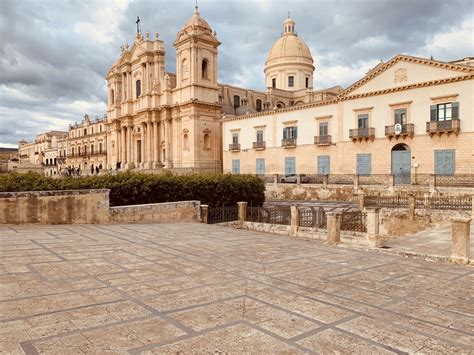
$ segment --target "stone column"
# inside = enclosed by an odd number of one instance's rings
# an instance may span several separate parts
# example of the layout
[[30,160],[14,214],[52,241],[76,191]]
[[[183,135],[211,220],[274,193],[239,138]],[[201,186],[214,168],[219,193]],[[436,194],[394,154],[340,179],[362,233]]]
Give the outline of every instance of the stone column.
[[471,217],[474,218],[474,195],[472,195],[471,198],[471,206],[472,204],[471,213]]
[[300,185],[301,183],[301,174],[297,174],[296,179],[297,185]]
[[278,181],[278,174],[273,174],[273,181],[274,185],[277,185]]
[[154,168],[156,168],[158,167],[159,157],[159,129],[158,131],[159,126],[159,122],[157,121],[155,121],[153,125],[154,133],[153,145],[154,153],[153,160],[154,158]]
[[247,202],[237,202],[238,206],[238,218],[239,222],[243,223],[245,221],[246,217]]
[[367,227],[366,240],[370,246],[378,247],[380,246],[379,229],[379,216],[380,208],[368,208],[367,211]]
[[430,191],[434,191],[436,187],[436,175],[434,174],[430,174],[429,183],[429,189]]
[[144,168],[144,163],[146,156],[145,158],[145,153],[146,149],[145,148],[146,144],[145,131],[146,127],[145,123],[142,123],[141,126],[141,136],[140,134],[141,144],[140,148],[141,150],[140,154],[141,156],[140,167]]
[[126,142],[126,133],[127,135],[126,129],[125,127],[121,127],[121,168],[124,168],[124,164],[127,163],[127,159],[126,150],[127,149]]
[[393,174],[390,174],[389,177],[389,188],[393,188],[395,185],[395,178]]
[[362,211],[365,207],[365,194],[363,191],[358,194],[358,199],[359,207]]
[[359,188],[359,175],[355,174],[357,175],[354,175],[354,184],[353,188],[356,192]]
[[200,211],[201,219],[201,223],[207,224],[208,222],[208,205],[200,205]]
[[147,147],[148,151],[147,156],[147,164],[148,164],[147,168],[153,168],[152,164],[153,160],[153,144],[152,146],[153,140],[153,124],[152,122],[148,122],[147,124],[148,134],[148,143]]
[[[115,151],[116,157],[116,162],[119,162],[121,159],[121,128],[119,127],[120,128],[116,130]],[[115,166],[116,167],[111,167],[114,169],[117,167]]]
[[327,174],[323,176],[323,187],[327,187],[328,183],[328,176]]
[[328,212],[326,213],[327,219],[327,244],[333,245],[337,245],[340,241],[340,235],[342,218],[342,214],[339,212]]
[[409,219],[413,221],[415,217],[415,207],[416,209],[415,201],[415,197],[413,196],[409,196],[408,199],[408,215]]
[[290,209],[291,213],[290,233],[290,236],[296,236],[297,234],[298,228],[300,224],[299,212],[299,208],[298,205],[291,205]]
[[470,254],[470,226],[471,218],[464,218],[456,217],[451,219],[452,223],[452,250],[451,261],[455,263],[466,264],[469,262]]
[[127,125],[127,146],[126,153],[127,159],[126,157],[127,163],[130,167],[132,163],[132,157],[131,153],[132,149],[132,134],[133,126],[129,125],[128,127]]

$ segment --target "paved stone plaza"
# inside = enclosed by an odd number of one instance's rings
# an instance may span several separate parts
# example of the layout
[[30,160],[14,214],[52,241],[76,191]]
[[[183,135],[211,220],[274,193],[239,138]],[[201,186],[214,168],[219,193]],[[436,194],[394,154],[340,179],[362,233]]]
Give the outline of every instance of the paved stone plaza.
[[48,353],[67,354],[90,353],[190,353],[241,352],[328,353],[474,353],[474,268],[443,263],[436,263],[344,248],[331,247],[312,241],[295,240],[287,237],[239,230],[218,226],[196,224],[0,226],[0,350],[6,353]]

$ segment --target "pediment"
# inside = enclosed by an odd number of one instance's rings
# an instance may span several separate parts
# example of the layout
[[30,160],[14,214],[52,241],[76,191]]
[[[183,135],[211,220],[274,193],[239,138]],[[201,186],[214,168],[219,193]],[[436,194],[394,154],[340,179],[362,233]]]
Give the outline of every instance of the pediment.
[[427,82],[443,80],[467,75],[474,73],[474,68],[471,68],[459,65],[414,57],[400,55],[393,58],[386,63],[380,64],[369,72],[361,79],[342,92],[340,96],[356,95],[401,87],[409,86]]

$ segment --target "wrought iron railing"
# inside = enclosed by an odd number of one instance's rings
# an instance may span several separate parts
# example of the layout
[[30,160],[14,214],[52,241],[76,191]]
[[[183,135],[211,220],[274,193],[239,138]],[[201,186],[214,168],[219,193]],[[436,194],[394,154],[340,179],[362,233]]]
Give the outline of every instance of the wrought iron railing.
[[324,135],[320,136],[314,136],[314,144],[319,145],[330,145],[332,141],[331,136],[332,135]]
[[318,207],[301,207],[299,210],[299,216],[300,226],[304,227],[308,227],[326,229],[327,227],[327,220],[325,211],[322,207],[316,208]]
[[431,121],[426,123],[426,131],[428,134],[441,133],[445,132],[448,133],[454,132],[454,133],[458,134],[460,130],[460,119],[451,119],[453,120],[439,121]]
[[229,144],[229,151],[240,151],[240,144],[236,143],[231,143],[233,144]]
[[414,124],[400,124],[401,128],[400,132],[395,132],[395,125],[385,126],[385,135],[388,137],[393,137],[398,135],[407,136],[413,136],[414,134]]
[[363,232],[367,232],[367,222],[366,224],[367,217],[365,212],[359,211],[344,211],[342,214],[341,226],[341,230],[344,231]]
[[375,128],[371,127],[370,128],[366,128],[350,129],[349,132],[349,138],[353,140],[360,139],[374,139],[375,137]]
[[257,207],[247,206],[246,213],[246,221],[264,223],[277,224],[286,225],[290,225],[291,221],[291,210],[290,206],[278,205],[272,205],[274,206],[262,207]]
[[408,198],[399,196],[382,196],[376,195],[374,196],[366,196],[364,204],[368,207],[402,208],[408,207]]
[[415,197],[415,209],[426,209],[449,210],[471,210],[472,206],[472,200],[470,196],[446,196],[441,197]]
[[281,143],[282,147],[288,148],[291,147],[296,147],[297,143],[296,138],[288,138],[286,139],[282,139]]
[[221,207],[212,207],[208,209],[208,216],[207,220],[208,224],[212,224],[219,223],[234,221],[238,220],[238,206],[231,206],[227,207],[223,206]]
[[261,149],[261,150],[265,149],[266,143],[265,145],[265,141],[255,141],[257,142],[253,142],[253,149]]

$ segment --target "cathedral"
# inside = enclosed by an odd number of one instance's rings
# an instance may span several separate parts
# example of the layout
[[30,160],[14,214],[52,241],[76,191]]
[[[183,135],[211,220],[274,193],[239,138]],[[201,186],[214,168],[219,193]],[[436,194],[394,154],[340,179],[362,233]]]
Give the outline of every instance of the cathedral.
[[179,31],[173,44],[176,50],[176,73],[165,72],[165,59],[164,44],[156,33],[152,39],[149,33],[142,34],[138,27],[134,43],[130,46],[124,45],[119,59],[112,65],[106,76],[108,87],[107,134],[107,157],[108,167],[114,169],[141,169],[159,172],[164,169],[180,172],[222,172],[223,167],[222,132],[222,119],[283,108],[335,97],[343,89],[339,87],[313,92],[313,78],[314,64],[309,48],[295,33],[295,22],[289,18],[284,21],[282,37],[271,48],[265,68],[266,91],[262,92],[218,83],[218,48],[220,44],[216,33],[202,17],[196,7],[192,17]]

